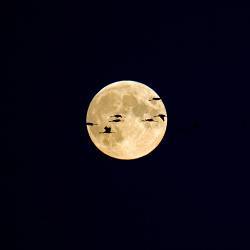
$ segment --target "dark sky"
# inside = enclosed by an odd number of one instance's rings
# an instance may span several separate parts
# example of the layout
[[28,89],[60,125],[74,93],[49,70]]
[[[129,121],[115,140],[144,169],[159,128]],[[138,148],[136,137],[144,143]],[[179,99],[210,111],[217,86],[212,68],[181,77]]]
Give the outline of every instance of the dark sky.
[[[16,15],[16,31],[13,50],[9,55],[9,103],[7,107],[9,112],[8,161],[16,167],[16,172],[6,171],[5,177],[16,181],[9,187],[16,196],[16,249],[119,249],[165,249],[173,247],[244,247],[249,246],[249,144],[249,60],[250,56],[249,9],[183,5],[175,6],[161,2],[148,4],[144,3],[94,3],[90,6],[83,3],[59,2],[45,4],[43,0],[26,3],[18,3]],[[148,84],[164,99],[168,113],[168,126],[166,135],[162,143],[152,154],[134,161],[121,161],[112,159],[99,152],[90,141],[84,123],[88,105],[95,93],[107,84],[124,79],[134,80]]]

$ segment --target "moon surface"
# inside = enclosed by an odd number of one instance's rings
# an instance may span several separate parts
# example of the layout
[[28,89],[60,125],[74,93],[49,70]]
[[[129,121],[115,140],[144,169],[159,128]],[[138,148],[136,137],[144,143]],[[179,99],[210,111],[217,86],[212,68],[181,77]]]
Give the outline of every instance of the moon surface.
[[128,160],[139,158],[148,154],[158,146],[165,134],[167,126],[167,117],[161,118],[159,114],[167,115],[165,107],[158,94],[153,90],[144,84],[138,82],[125,80],[109,84],[97,93],[92,100],[88,108],[86,120],[87,128],[90,138],[97,148],[105,154],[114,158]]

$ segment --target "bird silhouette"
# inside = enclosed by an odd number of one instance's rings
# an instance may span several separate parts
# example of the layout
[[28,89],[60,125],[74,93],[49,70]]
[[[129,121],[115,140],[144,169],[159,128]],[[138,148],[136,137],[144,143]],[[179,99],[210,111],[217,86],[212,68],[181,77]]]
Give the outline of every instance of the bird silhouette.
[[148,100],[151,101],[155,100],[156,101],[161,100],[161,98],[159,97],[154,97],[151,99]]
[[147,122],[145,121],[150,122],[159,122],[154,120],[155,119],[149,118],[147,119],[142,120],[143,122]]
[[101,133],[114,133],[116,132],[111,132],[111,127],[109,127],[105,126],[104,128],[104,132],[98,132]]
[[167,115],[161,114],[157,115],[153,117],[159,117],[164,121],[165,121],[165,117],[167,117]]
[[91,122],[87,122],[86,125],[88,126],[90,126],[99,125]]
[[108,122],[122,122],[124,120],[118,119],[114,119],[110,121]]
[[121,118],[124,117],[120,114],[116,114],[109,117]]

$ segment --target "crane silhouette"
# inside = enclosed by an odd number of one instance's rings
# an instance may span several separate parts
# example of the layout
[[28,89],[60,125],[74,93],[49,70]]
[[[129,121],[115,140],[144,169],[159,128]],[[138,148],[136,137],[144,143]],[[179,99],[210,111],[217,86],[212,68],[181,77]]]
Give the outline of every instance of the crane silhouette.
[[119,118],[123,118],[124,117],[120,114],[116,114],[109,117]]
[[168,116],[163,114],[159,114],[153,117],[159,117],[163,120],[161,121],[165,121],[165,117],[166,117]]
[[144,122],[159,122],[154,120],[155,119],[149,118],[147,119],[141,120]]
[[114,119],[110,121],[108,122],[122,122],[124,120],[118,119]]
[[154,97],[151,99],[148,100],[150,101],[154,101],[152,100],[157,101],[162,99],[159,97]]
[[86,122],[87,127],[88,126],[90,126],[99,125],[91,122]]
[[111,131],[111,127],[109,127],[105,126],[104,129],[104,131],[102,132],[98,132],[101,133],[116,133]]

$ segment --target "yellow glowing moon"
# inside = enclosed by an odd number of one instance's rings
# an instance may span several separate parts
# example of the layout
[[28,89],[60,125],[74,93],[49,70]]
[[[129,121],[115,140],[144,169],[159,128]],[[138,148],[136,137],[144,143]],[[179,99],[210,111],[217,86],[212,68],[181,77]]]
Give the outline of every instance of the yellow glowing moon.
[[[156,148],[159,144],[164,136],[167,125],[167,117],[161,118],[159,114],[167,115],[165,107],[162,101],[155,91],[142,83],[131,81],[120,81],[108,85],[102,89],[95,95],[90,104],[87,113],[86,122],[89,135],[95,146],[105,154],[118,159],[125,159],[123,160],[135,159],[146,155]],[[111,127],[107,131],[105,127]],[[147,119],[153,119],[148,121]],[[108,133],[102,133],[106,131]]]

